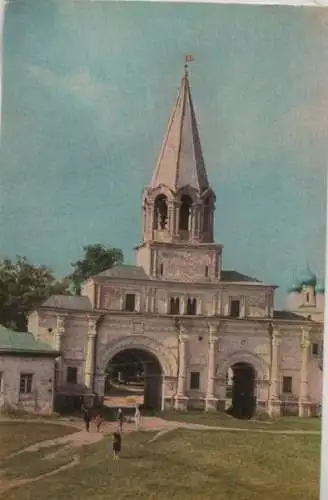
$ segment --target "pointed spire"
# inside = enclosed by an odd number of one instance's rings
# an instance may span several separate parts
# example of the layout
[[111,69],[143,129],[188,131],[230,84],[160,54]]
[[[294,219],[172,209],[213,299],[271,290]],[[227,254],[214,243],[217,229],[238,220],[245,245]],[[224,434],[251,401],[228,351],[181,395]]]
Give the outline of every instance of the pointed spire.
[[166,185],[170,189],[175,192],[187,185],[198,190],[201,193],[209,188],[208,180],[203,157],[198,128],[193,105],[190,88],[187,63],[185,66],[185,71],[181,83],[176,102],[170,117],[158,161],[150,183],[150,188],[155,188],[162,184]]

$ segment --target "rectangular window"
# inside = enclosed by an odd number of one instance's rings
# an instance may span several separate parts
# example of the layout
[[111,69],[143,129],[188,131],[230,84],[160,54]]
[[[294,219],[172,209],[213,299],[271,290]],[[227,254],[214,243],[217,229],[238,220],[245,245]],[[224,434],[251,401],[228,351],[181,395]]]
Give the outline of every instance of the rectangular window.
[[292,377],[290,376],[283,376],[282,385],[282,392],[286,394],[291,394],[292,392]]
[[28,394],[32,392],[32,388],[33,376],[32,374],[21,374],[20,377],[20,393],[23,394]]
[[196,315],[197,304],[197,300],[195,298],[193,299],[188,298],[187,305],[187,315]]
[[209,274],[209,267],[207,266],[205,266],[205,278],[207,278]]
[[163,276],[164,268],[164,266],[162,262],[160,265],[160,275]]
[[314,356],[318,356],[319,354],[319,344],[317,343],[313,343],[312,346],[312,355]]
[[135,310],[135,302],[136,302],[135,298],[135,294],[127,294],[125,297],[125,311],[130,312],[134,312]]
[[233,317],[237,318],[240,317],[240,300],[231,300],[230,307],[230,316]]
[[3,372],[0,372],[0,393],[3,392]]
[[170,300],[170,314],[177,315],[180,313],[180,301],[178,297],[174,298],[173,296]]
[[67,369],[66,380],[68,384],[77,384],[77,367],[70,367],[70,365]]
[[193,390],[199,390],[200,386],[200,373],[198,372],[191,372],[190,379],[190,389]]

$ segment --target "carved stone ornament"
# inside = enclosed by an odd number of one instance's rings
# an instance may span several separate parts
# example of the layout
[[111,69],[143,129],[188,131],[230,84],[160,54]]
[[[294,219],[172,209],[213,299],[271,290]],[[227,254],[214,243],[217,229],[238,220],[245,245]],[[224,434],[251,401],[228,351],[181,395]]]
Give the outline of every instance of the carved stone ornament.
[[66,316],[59,316],[59,314],[56,318],[56,333],[58,334],[62,334],[65,332],[65,328]]

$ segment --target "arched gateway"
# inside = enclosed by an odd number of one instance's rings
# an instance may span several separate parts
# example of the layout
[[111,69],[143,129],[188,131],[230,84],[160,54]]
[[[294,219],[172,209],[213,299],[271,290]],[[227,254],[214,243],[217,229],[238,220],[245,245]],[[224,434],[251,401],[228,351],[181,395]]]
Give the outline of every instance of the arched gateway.
[[242,352],[236,352],[230,355],[222,364],[219,369],[218,374],[221,379],[226,377],[229,369],[232,373],[232,383],[230,387],[231,402],[231,406],[228,410],[230,414],[237,418],[250,418],[254,416],[257,406],[257,391],[258,381],[268,378],[269,368],[266,362],[261,358],[255,354],[244,351]]
[[163,409],[164,403],[165,377],[171,377],[176,367],[175,357],[156,339],[140,335],[132,335],[104,346],[100,356],[96,378],[97,394],[114,400],[119,395],[127,401],[134,401],[139,402],[141,396],[143,406],[148,409],[159,410]]

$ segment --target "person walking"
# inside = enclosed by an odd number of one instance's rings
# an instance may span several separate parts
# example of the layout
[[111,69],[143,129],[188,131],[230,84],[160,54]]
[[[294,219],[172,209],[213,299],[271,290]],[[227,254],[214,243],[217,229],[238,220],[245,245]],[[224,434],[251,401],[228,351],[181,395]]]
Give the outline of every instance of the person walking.
[[119,459],[119,455],[121,451],[122,441],[121,432],[118,430],[116,430],[113,434],[113,455],[115,460]]
[[88,433],[90,429],[91,414],[91,411],[89,407],[87,407],[83,402],[82,409],[83,418],[85,425],[85,429]]
[[136,405],[135,413],[134,416],[136,428],[137,432],[140,428],[141,418],[141,413],[138,405]]
[[103,420],[100,414],[101,413],[97,413],[96,417],[95,418],[95,423],[97,432],[100,432],[100,428],[102,424]]
[[121,408],[119,408],[117,414],[117,419],[120,431],[121,433],[123,429],[124,416],[123,412]]

